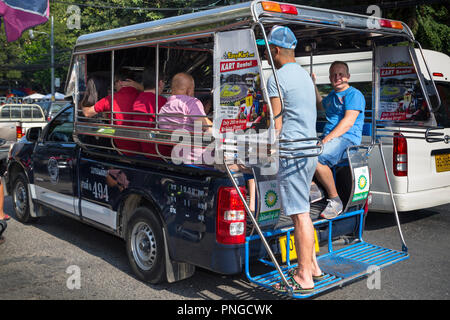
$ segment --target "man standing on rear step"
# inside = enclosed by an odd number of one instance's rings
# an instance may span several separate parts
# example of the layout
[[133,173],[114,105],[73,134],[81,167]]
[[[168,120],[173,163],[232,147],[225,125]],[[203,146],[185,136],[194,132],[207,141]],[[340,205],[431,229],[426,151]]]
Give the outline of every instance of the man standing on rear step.
[[[292,219],[294,226],[294,239],[298,263],[297,268],[291,268],[287,281],[293,293],[306,294],[314,291],[314,281],[319,281],[324,277],[317,261],[314,246],[314,228],[310,216],[310,204],[309,200],[310,186],[315,172],[317,157],[310,157],[315,146],[315,142],[305,141],[298,142],[298,139],[316,137],[316,119],[317,113],[315,103],[316,98],[313,83],[310,76],[295,60],[296,36],[288,27],[274,25],[268,37],[268,46],[265,51],[266,59],[271,55],[277,75],[280,93],[274,75],[270,76],[267,82],[267,88],[274,115],[282,113],[275,121],[275,129],[279,132],[280,146],[279,170],[277,176],[277,180],[280,187],[280,196],[283,213]],[[278,283],[273,286],[276,291],[285,292],[289,290],[284,283]],[[294,149],[299,151],[289,152],[280,150]],[[257,44],[264,44],[264,40],[258,40]]]
[[[343,203],[339,197],[333,175],[332,168],[347,156],[346,151],[347,147],[361,144],[362,132],[364,121],[365,100],[363,95],[360,91],[349,85],[350,75],[348,65],[344,62],[340,61],[336,61],[331,64],[329,71],[329,77],[331,84],[334,89],[329,95],[322,99],[317,87],[315,87],[317,108],[325,108],[327,122],[323,130],[323,152],[318,158],[315,176],[327,192],[328,198],[328,203],[326,207],[322,212],[320,216],[326,219],[332,219],[339,215],[343,210]],[[314,84],[316,75],[312,74]]]

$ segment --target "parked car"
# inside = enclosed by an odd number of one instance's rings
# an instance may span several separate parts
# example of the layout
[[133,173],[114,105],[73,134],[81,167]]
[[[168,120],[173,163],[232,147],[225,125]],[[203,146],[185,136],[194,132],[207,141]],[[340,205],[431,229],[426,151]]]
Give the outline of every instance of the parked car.
[[40,102],[36,102],[37,105],[41,106],[44,112],[47,121],[49,121],[54,118],[57,113],[64,107],[71,103],[67,101],[42,101]]
[[0,138],[5,139],[6,143],[0,146],[0,167],[4,166],[6,162],[9,149],[12,144],[24,136],[28,128],[35,127],[44,127],[47,123],[46,117],[42,107],[36,104],[6,104],[1,106],[0,107]]

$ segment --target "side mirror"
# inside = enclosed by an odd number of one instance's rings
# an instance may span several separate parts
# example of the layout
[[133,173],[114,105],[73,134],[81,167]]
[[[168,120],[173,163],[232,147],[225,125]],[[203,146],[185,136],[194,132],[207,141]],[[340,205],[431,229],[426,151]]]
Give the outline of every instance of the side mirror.
[[40,127],[31,127],[33,128],[29,128],[26,133],[26,139],[30,142],[36,142],[39,138],[41,134],[42,130],[42,128]]

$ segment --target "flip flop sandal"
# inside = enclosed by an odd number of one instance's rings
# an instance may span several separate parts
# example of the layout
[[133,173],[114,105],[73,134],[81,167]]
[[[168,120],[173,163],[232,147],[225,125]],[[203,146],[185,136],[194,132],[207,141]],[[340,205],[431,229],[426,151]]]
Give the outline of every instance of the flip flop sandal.
[[3,219],[0,219],[0,220],[7,221],[11,219],[12,218],[8,215],[6,213]]
[[[323,272],[322,274],[318,276],[314,276],[314,274],[312,277],[314,282],[317,282],[323,280],[325,278],[325,274]],[[292,277],[295,275],[297,268],[293,268],[289,270],[288,273],[289,276]]]
[[289,282],[293,290],[293,293],[304,294],[310,293],[314,291],[314,287],[310,288],[304,288],[296,281],[294,277],[291,277]]
[[314,276],[314,274],[312,277],[314,282],[318,282],[323,280],[325,278],[325,274],[323,272],[322,274],[318,276]]
[[[314,291],[314,287],[312,288],[302,288],[300,284],[292,277],[287,280],[287,281],[291,288],[293,293],[304,294],[310,293]],[[285,293],[289,292],[289,288],[283,283],[277,283],[272,286],[272,288],[277,291],[281,293]]]

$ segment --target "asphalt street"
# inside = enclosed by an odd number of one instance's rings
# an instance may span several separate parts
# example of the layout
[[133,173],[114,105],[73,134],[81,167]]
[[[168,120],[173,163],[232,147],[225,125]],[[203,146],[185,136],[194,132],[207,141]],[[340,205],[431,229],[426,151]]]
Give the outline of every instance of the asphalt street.
[[[5,212],[12,216],[5,234],[6,242],[0,246],[0,300],[10,299],[41,300],[97,300],[101,299],[112,300],[237,300],[244,301],[289,299],[257,287],[248,281],[244,273],[231,276],[223,276],[198,268],[194,276],[188,279],[172,284],[152,285],[141,282],[134,277],[128,263],[125,250],[125,243],[120,239],[66,217],[56,214],[40,218],[36,224],[25,225],[15,220],[10,197],[5,197]],[[367,279],[363,279],[317,297],[313,300],[334,300],[338,299],[351,300],[425,300],[450,299],[450,205],[443,206],[401,214],[400,218],[410,258],[382,270],[379,286],[375,288],[369,285]],[[375,244],[401,250],[400,241],[393,214],[385,214],[369,213],[366,224],[365,240]]]

